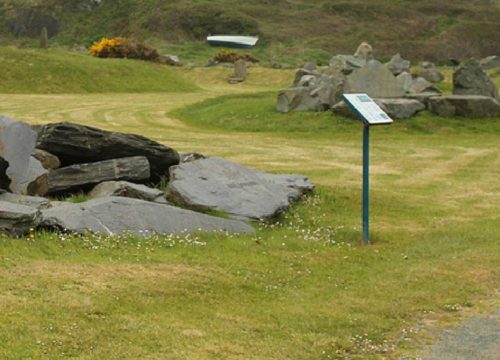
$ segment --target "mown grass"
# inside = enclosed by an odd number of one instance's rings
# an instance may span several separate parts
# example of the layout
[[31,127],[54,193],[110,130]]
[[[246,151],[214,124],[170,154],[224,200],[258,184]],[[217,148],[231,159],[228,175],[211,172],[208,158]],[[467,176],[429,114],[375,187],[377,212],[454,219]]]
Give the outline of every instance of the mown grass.
[[148,94],[27,95],[1,95],[0,113],[35,123],[66,119],[108,129],[144,134],[184,152],[191,151],[220,156],[267,171],[306,174],[318,185],[316,192],[274,223],[259,227],[254,235],[236,236],[198,234],[144,239],[125,236],[111,238],[33,233],[23,239],[0,238],[0,358],[162,359],[269,359],[396,358],[401,355],[412,355],[432,337],[433,330],[471,313],[486,311],[498,305],[500,209],[499,155],[500,119],[443,119],[428,114],[372,130],[371,185],[372,246],[363,246],[360,239],[361,161],[361,125],[355,120],[340,118],[328,113],[301,113],[279,114],[274,111],[275,94],[267,90],[283,85],[283,73],[259,68],[259,75],[277,83],[264,86],[258,82],[235,87],[224,84],[226,74],[221,69],[209,69],[203,77],[194,70],[181,70],[184,77],[200,80],[198,93]]
[[197,87],[176,74],[170,67],[151,63],[120,59],[103,59],[93,58],[89,55],[72,52],[53,50],[35,50],[17,49],[9,47],[0,47],[0,70],[2,77],[0,84],[0,93],[95,93],[118,92],[122,93],[159,92],[182,92],[195,91]]

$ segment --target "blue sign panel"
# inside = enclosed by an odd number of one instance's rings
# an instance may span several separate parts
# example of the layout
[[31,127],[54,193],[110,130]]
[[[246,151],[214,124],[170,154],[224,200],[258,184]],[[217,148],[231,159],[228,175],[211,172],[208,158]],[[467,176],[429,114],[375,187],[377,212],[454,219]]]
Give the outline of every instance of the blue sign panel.
[[346,103],[365,123],[367,125],[386,125],[394,122],[367,94],[344,94],[343,96]]

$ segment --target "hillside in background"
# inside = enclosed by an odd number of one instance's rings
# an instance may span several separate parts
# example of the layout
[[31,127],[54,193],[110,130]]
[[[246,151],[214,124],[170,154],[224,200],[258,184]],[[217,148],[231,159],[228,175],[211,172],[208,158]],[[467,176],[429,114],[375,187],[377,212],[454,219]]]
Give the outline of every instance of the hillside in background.
[[306,53],[324,60],[334,53],[353,53],[358,43],[364,40],[372,43],[379,57],[385,58],[397,52],[410,59],[421,60],[443,61],[451,57],[461,58],[471,56],[480,57],[500,53],[500,2],[496,0],[264,0],[249,0],[238,2],[226,0],[174,0],[170,1],[154,0],[0,0],[0,44],[35,45],[42,27],[48,27],[51,43],[64,46],[83,45],[87,46],[101,37],[122,35],[144,40],[164,50],[175,50],[182,55],[192,53],[194,43],[203,41],[208,34],[259,34],[262,39],[259,46],[266,60],[299,59]]

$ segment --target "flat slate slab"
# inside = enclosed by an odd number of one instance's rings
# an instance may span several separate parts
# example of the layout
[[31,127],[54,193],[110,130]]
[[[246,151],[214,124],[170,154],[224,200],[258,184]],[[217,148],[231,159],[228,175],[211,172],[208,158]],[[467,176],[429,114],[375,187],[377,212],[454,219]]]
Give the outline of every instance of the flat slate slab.
[[90,200],[82,203],[66,203],[46,210],[42,209],[40,227],[46,229],[60,230],[78,233],[84,233],[88,232],[107,235],[113,235],[129,233],[141,236],[146,236],[154,234],[178,234],[188,232],[212,232],[217,231],[233,233],[249,233],[255,231],[251,226],[241,221],[225,219],[198,213],[188,210],[142,200],[122,197],[108,197]]
[[113,196],[117,196],[133,198],[165,204],[167,203],[165,195],[161,190],[142,185],[124,181],[107,181],[96,185],[92,191],[88,194],[91,199]]
[[233,217],[242,219],[261,220],[269,219],[288,209],[292,202],[297,201],[304,193],[314,190],[314,185],[307,177],[300,175],[275,175],[242,166],[238,164],[216,157],[210,157],[172,167],[170,171],[169,198],[172,202],[200,209],[208,209],[222,211]]
[[35,208],[23,205],[5,201],[0,201],[0,232],[6,233],[12,236],[22,236],[29,232],[30,228],[36,227],[40,214],[39,210]]
[[472,118],[476,118],[495,117],[500,116],[500,103],[491,97],[478,95],[452,95],[448,96],[432,97],[428,99],[428,105],[429,111],[437,115],[445,117],[451,117],[458,116]]
[[0,201],[3,201],[21,205],[32,207],[40,209],[42,208],[46,208],[50,206],[50,200],[46,198],[42,197],[34,196],[26,196],[7,192],[3,190],[0,190]]

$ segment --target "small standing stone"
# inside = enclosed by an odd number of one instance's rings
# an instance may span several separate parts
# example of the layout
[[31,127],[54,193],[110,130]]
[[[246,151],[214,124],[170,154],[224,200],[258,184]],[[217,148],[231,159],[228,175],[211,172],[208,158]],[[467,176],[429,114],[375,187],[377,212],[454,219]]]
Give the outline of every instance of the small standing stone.
[[237,83],[245,81],[247,77],[247,64],[245,60],[239,59],[234,64],[234,70],[235,70],[234,74],[229,77],[228,82],[231,83]]

